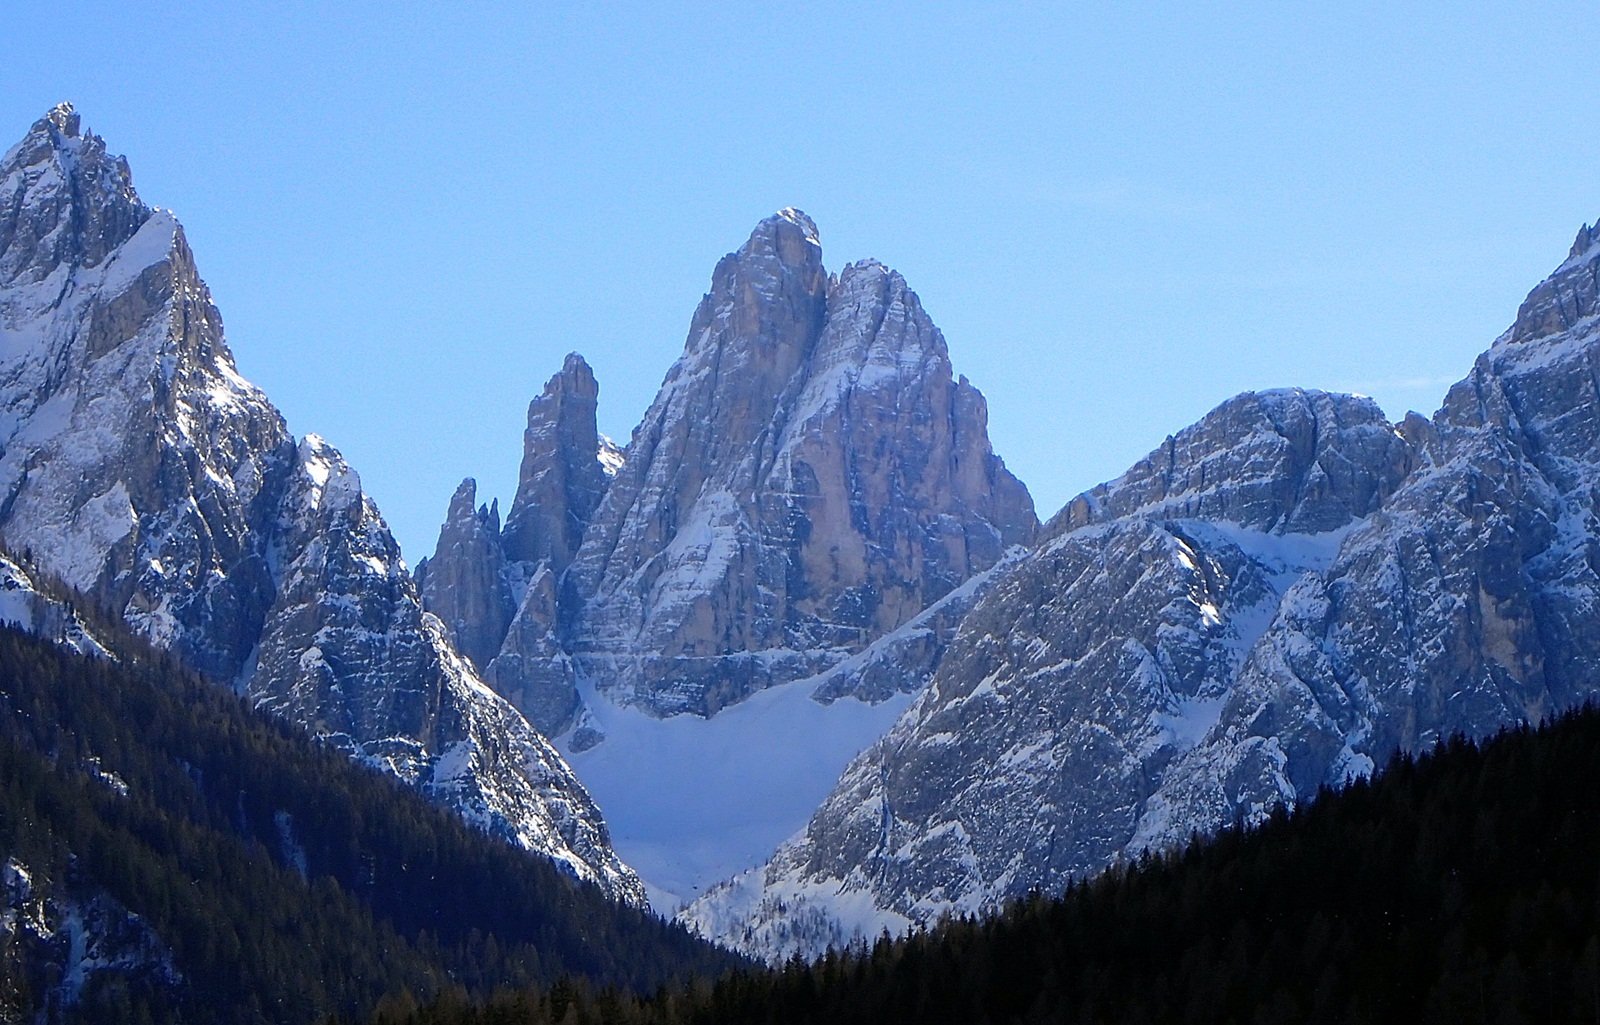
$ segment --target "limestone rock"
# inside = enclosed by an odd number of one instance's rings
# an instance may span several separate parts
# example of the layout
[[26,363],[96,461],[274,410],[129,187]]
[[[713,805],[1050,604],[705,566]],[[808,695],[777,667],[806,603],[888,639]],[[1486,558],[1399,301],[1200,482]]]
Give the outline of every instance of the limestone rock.
[[476,491],[464,484],[453,499],[434,556],[417,569],[425,606],[443,619],[460,649],[482,668],[485,681],[520,709],[538,729],[554,734],[571,726],[580,708],[575,673],[559,636],[560,582],[611,479],[623,462],[622,453],[595,428],[598,386],[590,366],[574,352],[529,405],[518,488],[503,531],[492,508],[472,511]]
[[482,671],[498,652],[515,610],[501,537],[498,503],[475,508],[477,483],[469,477],[459,486],[452,498],[433,558],[421,562],[413,573],[425,607],[439,617],[457,650]]
[[821,673],[904,623],[967,579],[993,565],[1009,545],[1030,540],[1037,525],[1028,494],[990,450],[982,395],[951,371],[944,340],[902,278],[873,260],[849,265],[834,279],[825,274],[815,226],[802,212],[786,210],[760,223],[742,249],[722,259],[692,320],[686,348],[633,437],[626,461],[596,513],[563,586],[563,638],[581,670],[611,698],[662,716],[684,712],[708,715],[760,688]]
[[605,492],[610,478],[601,460],[601,439],[596,427],[598,385],[591,369],[579,353],[568,354],[561,369],[529,405],[518,487],[503,531],[502,544],[508,561],[532,564],[548,561],[557,577],[564,571],[576,553],[588,523]]

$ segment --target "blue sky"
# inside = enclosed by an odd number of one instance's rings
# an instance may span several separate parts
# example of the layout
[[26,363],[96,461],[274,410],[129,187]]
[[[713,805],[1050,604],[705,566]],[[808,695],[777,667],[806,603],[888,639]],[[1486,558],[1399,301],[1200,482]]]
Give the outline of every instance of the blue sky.
[[143,198],[180,215],[222,312],[241,371],[266,389],[298,433],[319,432],[347,453],[415,561],[430,550],[450,491],[471,474],[484,498],[513,492],[526,404],[571,349],[587,355],[601,383],[601,429],[624,441],[676,355],[713,265],[771,211],[795,204],[818,221],[829,268],[872,255],[902,271],[948,339],[954,365],[988,395],[994,446],[1032,489],[1042,514],[1124,467],[1232,393],[1291,384],[1372,393],[1392,416],[1433,409],[1600,207],[1593,153],[1593,3],[1459,4],[990,5],[547,5],[239,4],[207,15],[174,5],[12,2],[0,79],[0,133],[8,142],[62,98],[131,162]]

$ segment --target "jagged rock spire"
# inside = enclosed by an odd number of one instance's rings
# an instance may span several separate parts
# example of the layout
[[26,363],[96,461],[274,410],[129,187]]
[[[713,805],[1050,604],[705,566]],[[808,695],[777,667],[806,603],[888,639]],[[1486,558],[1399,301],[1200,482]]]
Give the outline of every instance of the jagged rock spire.
[[498,502],[476,508],[476,481],[467,477],[453,494],[433,557],[418,566],[415,574],[425,607],[439,617],[459,651],[481,671],[498,652],[515,607],[505,572],[505,559],[501,545]]
[[596,424],[598,385],[589,364],[576,352],[566,356],[561,370],[547,382],[541,394],[529,403],[518,487],[503,531],[503,546],[507,560],[531,563],[548,560],[557,574],[565,570],[577,550],[590,517],[599,504],[609,480],[599,460],[600,440]]

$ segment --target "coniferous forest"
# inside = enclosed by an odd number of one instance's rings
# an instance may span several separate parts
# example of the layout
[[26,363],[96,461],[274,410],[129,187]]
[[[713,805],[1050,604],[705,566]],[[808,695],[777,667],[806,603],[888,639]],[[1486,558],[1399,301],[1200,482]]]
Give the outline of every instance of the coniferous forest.
[[372,1023],[414,1025],[812,1023],[836,1025],[903,1023],[1115,1022],[1119,1023],[1600,1022],[1600,711],[1576,711],[1545,727],[1507,731],[1479,746],[1458,738],[1418,757],[1397,756],[1374,781],[1358,781],[1295,812],[1280,810],[1258,829],[1233,828],[1167,856],[1150,857],[1054,895],[1036,895],[984,920],[951,920],[901,940],[887,939],[774,971],[746,970],[638,999],[577,983],[498,997],[481,1006],[452,997],[413,1014],[378,1013]]
[[[29,1008],[43,1008],[49,1020],[93,1022],[311,1022],[331,1012],[366,1014],[373,1006],[404,1007],[445,994],[481,998],[507,986],[547,986],[568,977],[642,993],[693,975],[714,977],[739,961],[642,911],[622,907],[540,859],[475,830],[393,781],[247,707],[241,700],[126,635],[116,639],[123,661],[79,656],[9,628],[0,632],[0,838],[12,900],[37,926],[0,931],[0,1021],[19,1020]],[[99,946],[83,949],[89,920]]]

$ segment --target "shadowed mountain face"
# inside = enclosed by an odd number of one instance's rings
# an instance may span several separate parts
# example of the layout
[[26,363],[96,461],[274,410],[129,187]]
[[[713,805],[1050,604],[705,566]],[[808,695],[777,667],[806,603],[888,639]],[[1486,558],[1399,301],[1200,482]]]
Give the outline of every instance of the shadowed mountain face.
[[1240,395],[1171,439],[1122,477],[1078,497],[1052,520],[1038,549],[1001,572],[961,622],[926,691],[886,737],[852,764],[803,834],[762,867],[706,896],[683,916],[703,930],[768,956],[828,943],[1045,888],[1242,817],[1248,821],[1368,771],[1394,751],[1423,749],[1455,732],[1481,737],[1510,722],[1534,720],[1600,694],[1600,412],[1600,329],[1596,309],[1600,247],[1586,228],[1561,267],[1530,294],[1515,323],[1452,390],[1431,422],[1415,415],[1394,428],[1368,400],[1303,391]]
[[[608,698],[662,716],[688,712],[708,716],[764,687],[821,673],[900,626],[1031,537],[1038,526],[1027,492],[989,448],[983,396],[952,373],[943,338],[899,275],[872,260],[849,265],[832,277],[823,268],[815,225],[799,211],[785,210],[759,224],[745,245],[722,260],[692,321],[686,347],[636,431],[610,487],[596,490],[592,376],[565,383],[572,361],[537,403],[557,413],[537,427],[531,410],[522,487],[501,539],[504,559],[550,570],[511,570],[514,619],[488,675],[552,732],[582,717],[570,680],[586,677]],[[430,589],[450,548],[464,553],[465,507],[453,510],[425,582]],[[489,578],[485,568],[499,555],[472,550],[476,568],[451,569],[455,579]],[[546,698],[568,686],[565,700],[537,700],[518,682],[537,672]],[[430,592],[430,607],[449,607],[458,597]],[[581,544],[572,548],[574,524],[584,524]]]
[[0,540],[46,572],[91,595],[189,663],[361,758],[393,772],[480,822],[635,901],[643,895],[636,880],[614,857],[599,813],[557,754],[515,712],[480,683],[426,614],[384,521],[339,453],[313,435],[298,444],[269,400],[237,373],[212,302],[176,219],[140,201],[127,166],[64,105],[50,111],[0,163],[0,412]]

